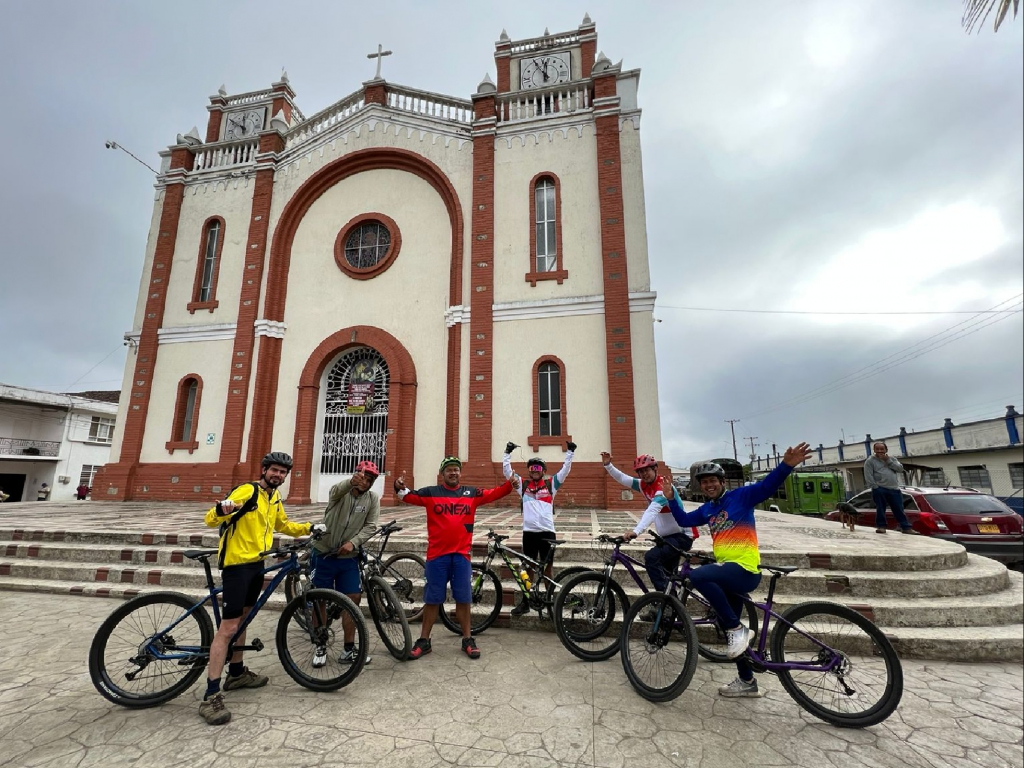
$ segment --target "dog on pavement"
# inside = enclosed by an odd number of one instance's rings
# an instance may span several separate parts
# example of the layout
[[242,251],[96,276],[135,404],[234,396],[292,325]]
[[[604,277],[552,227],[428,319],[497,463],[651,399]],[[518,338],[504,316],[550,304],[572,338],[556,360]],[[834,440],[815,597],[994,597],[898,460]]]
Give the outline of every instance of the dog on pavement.
[[840,522],[852,532],[855,530],[857,518],[857,511],[852,505],[846,502],[841,502],[837,504],[837,509],[840,514]]

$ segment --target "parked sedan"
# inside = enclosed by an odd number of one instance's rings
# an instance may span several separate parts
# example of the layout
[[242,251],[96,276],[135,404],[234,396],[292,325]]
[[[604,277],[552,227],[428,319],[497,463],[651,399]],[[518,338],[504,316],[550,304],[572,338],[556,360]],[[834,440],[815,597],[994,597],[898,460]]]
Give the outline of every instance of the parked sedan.
[[[969,552],[986,556],[1007,564],[1024,563],[1024,535],[1020,516],[1005,504],[994,497],[968,488],[956,487],[941,488],[902,486],[905,511],[912,526],[918,533],[961,543]],[[851,498],[850,503],[857,512],[857,524],[866,528],[875,528],[875,506],[869,489]],[[896,529],[896,522],[891,512],[887,510],[887,522],[890,529]],[[824,516],[829,520],[840,520],[840,512],[836,510]]]

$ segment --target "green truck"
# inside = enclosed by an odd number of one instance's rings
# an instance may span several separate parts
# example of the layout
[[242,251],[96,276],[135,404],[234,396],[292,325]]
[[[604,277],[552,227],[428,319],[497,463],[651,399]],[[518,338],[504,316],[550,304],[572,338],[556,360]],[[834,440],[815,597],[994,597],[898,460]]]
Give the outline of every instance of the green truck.
[[[798,469],[790,474],[774,495],[760,505],[760,509],[769,510],[774,507],[777,511],[794,514],[822,516],[834,510],[838,503],[846,500],[845,492],[842,476],[839,471],[802,471]],[[763,479],[768,473],[758,473],[753,480]]]

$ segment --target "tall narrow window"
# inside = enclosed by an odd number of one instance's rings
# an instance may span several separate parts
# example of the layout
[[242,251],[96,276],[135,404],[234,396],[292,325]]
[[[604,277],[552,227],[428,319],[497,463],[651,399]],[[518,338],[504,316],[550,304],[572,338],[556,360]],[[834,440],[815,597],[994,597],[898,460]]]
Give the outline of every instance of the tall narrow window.
[[526,280],[535,286],[538,281],[555,280],[560,284],[568,275],[565,269],[562,251],[560,182],[556,175],[545,172],[534,177],[530,184],[530,262]]
[[203,383],[198,374],[188,374],[180,380],[178,385],[170,440],[165,444],[168,451],[172,453],[176,450],[183,449],[191,453],[198,448],[197,434]]
[[557,268],[555,188],[553,181],[549,178],[542,178],[535,186],[536,227],[536,272],[550,272]]
[[203,225],[196,268],[192,298],[187,307],[191,314],[203,308],[211,312],[219,306],[216,296],[219,271],[222,258],[225,228],[223,219],[219,217],[211,217]]
[[534,404],[533,433],[529,439],[530,445],[535,449],[541,445],[561,445],[572,438],[567,433],[565,399],[566,388],[565,384],[564,367],[560,360],[552,356],[545,356],[535,363],[533,372],[534,382]]

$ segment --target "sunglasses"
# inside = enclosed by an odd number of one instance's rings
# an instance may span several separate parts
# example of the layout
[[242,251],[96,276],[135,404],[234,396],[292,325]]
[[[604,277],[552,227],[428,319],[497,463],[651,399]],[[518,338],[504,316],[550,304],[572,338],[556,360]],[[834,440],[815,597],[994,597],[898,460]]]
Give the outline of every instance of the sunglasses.
[[541,465],[534,464],[528,467],[528,471],[535,472],[543,472],[545,468]]

